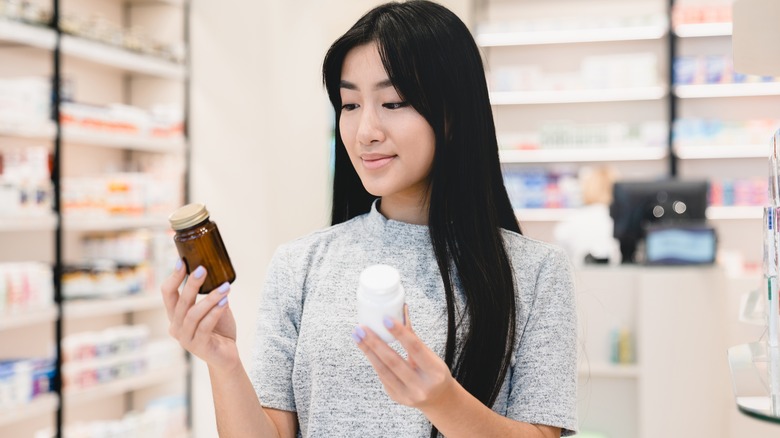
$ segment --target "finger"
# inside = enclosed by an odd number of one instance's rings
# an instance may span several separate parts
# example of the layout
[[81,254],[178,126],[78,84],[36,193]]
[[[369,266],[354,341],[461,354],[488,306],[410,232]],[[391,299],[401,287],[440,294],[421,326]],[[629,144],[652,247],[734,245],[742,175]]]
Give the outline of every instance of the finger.
[[200,288],[205,281],[208,274],[203,266],[198,266],[188,277],[180,295],[179,299],[174,312],[174,318],[172,322],[175,324],[181,324],[185,315],[195,302]]
[[358,326],[355,333],[360,337],[361,333],[359,329],[366,335],[362,336],[362,341],[358,345],[366,348],[366,350],[371,351],[386,367],[391,372],[407,386],[414,387],[419,384],[419,376],[406,360],[405,360],[394,350],[369,328]]
[[410,327],[402,324],[393,318],[386,317],[384,320],[385,325],[390,333],[399,341],[408,354],[409,360],[422,367],[430,366],[434,364],[431,355],[436,356],[419,338]]
[[190,308],[184,318],[181,329],[179,339],[187,343],[192,342],[203,323],[203,319],[216,306],[224,307],[227,303],[227,295],[230,290],[230,284],[226,281],[216,289],[212,291],[202,300]]
[[186,273],[182,259],[180,257],[177,261],[173,271],[161,285],[161,293],[169,321],[173,319],[174,310],[179,299],[179,288],[185,277]]
[[211,308],[201,321],[196,330],[196,333],[193,339],[201,339],[206,340],[214,331],[216,326],[223,316],[225,312],[229,311],[229,301],[227,296],[224,296],[217,304]]
[[[403,322],[406,327],[412,330],[412,325],[411,320],[409,316],[408,304],[405,303],[403,307],[403,318],[404,318]],[[412,369],[418,369],[418,364],[414,360],[414,358],[409,355],[407,359]]]
[[[396,374],[391,371],[388,367],[364,341],[366,334],[362,328],[356,327],[352,335],[358,347],[365,355],[375,370],[386,391],[391,398],[398,394],[402,394],[405,390],[406,386]],[[360,333],[364,333],[362,339]]]

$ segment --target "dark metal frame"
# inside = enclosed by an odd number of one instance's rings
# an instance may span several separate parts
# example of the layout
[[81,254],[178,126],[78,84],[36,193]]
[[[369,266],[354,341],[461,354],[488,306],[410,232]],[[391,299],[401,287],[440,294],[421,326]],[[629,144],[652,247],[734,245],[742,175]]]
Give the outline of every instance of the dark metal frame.
[[668,71],[668,82],[669,86],[668,97],[669,102],[668,129],[669,129],[668,136],[669,172],[669,176],[674,177],[678,177],[678,159],[673,144],[673,125],[677,115],[677,97],[674,91],[674,65],[677,54],[677,37],[674,31],[671,19],[675,3],[675,0],[669,0],[668,7],[668,16],[670,19],[668,37],[668,58],[669,62]]

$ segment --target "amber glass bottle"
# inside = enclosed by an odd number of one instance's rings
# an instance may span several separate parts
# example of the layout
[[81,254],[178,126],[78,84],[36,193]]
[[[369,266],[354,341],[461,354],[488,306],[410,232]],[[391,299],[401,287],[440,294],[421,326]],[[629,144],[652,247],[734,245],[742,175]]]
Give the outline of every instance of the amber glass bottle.
[[237,277],[216,224],[210,220],[209,214],[204,204],[188,204],[178,209],[169,216],[169,221],[175,233],[174,241],[180,256],[183,260],[188,274],[193,270],[202,265],[207,271],[207,278],[198,293],[205,294],[218,287],[225,282],[233,282]]

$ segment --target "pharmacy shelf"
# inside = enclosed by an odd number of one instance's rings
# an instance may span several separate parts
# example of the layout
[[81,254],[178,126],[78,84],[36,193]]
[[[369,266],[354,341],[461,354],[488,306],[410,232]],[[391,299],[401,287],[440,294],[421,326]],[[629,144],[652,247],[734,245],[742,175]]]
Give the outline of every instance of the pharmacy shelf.
[[137,376],[115,380],[108,383],[82,389],[66,389],[64,392],[64,403],[70,408],[88,402],[107,398],[146,388],[152,386],[169,382],[179,379],[186,375],[187,369],[186,362],[182,362],[162,368],[149,371]]
[[680,98],[707,98],[730,97],[774,96],[780,95],[780,82],[763,82],[759,83],[714,84],[688,85],[679,85],[674,87],[674,94]]
[[0,412],[0,427],[6,426],[24,420],[48,414],[54,414],[58,407],[59,401],[57,395],[53,393],[47,393],[38,396],[28,403],[18,406],[4,407]]
[[605,378],[637,379],[640,375],[640,368],[636,365],[628,365],[605,363],[592,363],[588,364],[584,364],[579,367],[578,374],[582,377]]
[[520,105],[543,104],[578,103],[658,100],[664,98],[667,93],[665,86],[655,86],[650,87],[615,89],[571,90],[547,91],[490,92],[491,105]]
[[13,137],[26,138],[38,140],[53,140],[56,134],[56,125],[52,122],[42,122],[44,123],[19,125],[13,124],[6,124],[0,123],[0,136],[5,137]]
[[93,231],[117,231],[141,228],[162,228],[169,227],[169,221],[164,217],[97,217],[70,217],[66,214],[63,218],[63,229],[66,231],[76,231],[80,232]]
[[536,150],[499,150],[500,161],[507,164],[573,162],[601,162],[624,161],[648,161],[664,159],[667,155],[667,148],[653,147],[639,147],[635,148],[595,148]]
[[699,145],[695,146],[675,146],[675,152],[678,158],[683,159],[723,159],[746,158],[768,158],[770,152],[768,145]]
[[174,6],[184,6],[188,0],[128,0],[130,1],[121,0],[122,3],[127,3],[131,5],[134,4],[164,4]]
[[698,23],[696,24],[686,24],[675,26],[674,31],[675,35],[681,38],[712,37],[723,36],[731,36],[733,28],[732,23]]
[[71,127],[64,127],[63,134],[63,140],[67,143],[83,144],[103,147],[163,153],[180,153],[184,151],[185,147],[185,141],[183,137],[169,139],[147,138],[135,136],[104,132],[97,132]]
[[[709,206],[706,211],[706,218],[712,220],[735,220],[762,219],[762,207],[758,206]],[[576,209],[558,208],[549,209],[543,208],[533,208],[529,209],[515,209],[515,214],[520,222],[557,222],[566,219]]]
[[57,308],[53,305],[42,309],[28,311],[16,314],[0,314],[0,332],[5,330],[31,326],[44,323],[54,322],[57,318],[58,313]]
[[556,222],[564,219],[571,215],[574,209],[562,208],[527,208],[525,209],[515,209],[515,214],[520,222]]
[[7,43],[20,44],[48,50],[54,50],[57,36],[54,30],[41,26],[37,26],[11,20],[0,18],[0,42],[7,44]]
[[61,52],[67,55],[108,66],[121,69],[128,72],[178,80],[184,79],[186,75],[185,66],[163,59],[132,52],[121,48],[111,46],[107,44],[69,35],[61,35]]
[[118,314],[122,314],[139,311],[155,309],[164,309],[160,293],[148,292],[133,295],[114,298],[90,299],[66,300],[63,306],[63,318],[67,320],[71,320]]
[[763,208],[760,206],[709,206],[706,211],[706,218],[712,220],[732,220],[755,219],[762,219],[763,215]]
[[0,232],[13,232],[36,231],[53,231],[56,229],[57,219],[53,214],[44,214],[46,215],[34,216],[4,216],[0,215]]
[[592,29],[570,29],[517,32],[495,32],[478,34],[476,39],[479,46],[484,47],[513,46],[560,44],[622,41],[656,40],[664,37],[668,31],[668,26],[655,25],[657,26],[644,26]]

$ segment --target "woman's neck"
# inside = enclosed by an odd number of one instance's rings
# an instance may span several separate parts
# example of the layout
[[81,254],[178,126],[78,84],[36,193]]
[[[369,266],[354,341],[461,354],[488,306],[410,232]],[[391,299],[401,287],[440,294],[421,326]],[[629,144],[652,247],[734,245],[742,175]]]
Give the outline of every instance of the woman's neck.
[[401,222],[419,225],[428,225],[429,203],[427,200],[413,199],[400,199],[397,197],[384,197],[380,199],[378,209],[381,214],[389,219]]

